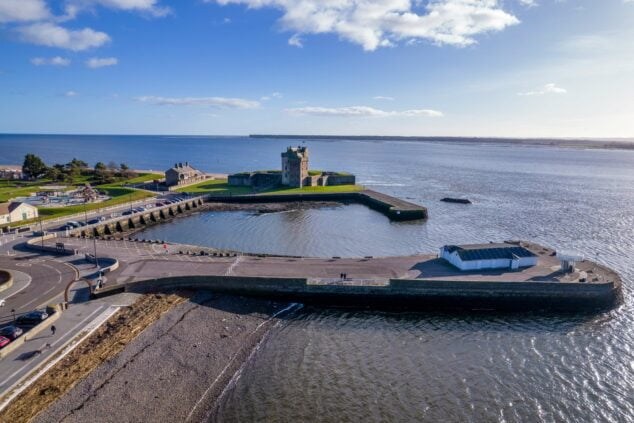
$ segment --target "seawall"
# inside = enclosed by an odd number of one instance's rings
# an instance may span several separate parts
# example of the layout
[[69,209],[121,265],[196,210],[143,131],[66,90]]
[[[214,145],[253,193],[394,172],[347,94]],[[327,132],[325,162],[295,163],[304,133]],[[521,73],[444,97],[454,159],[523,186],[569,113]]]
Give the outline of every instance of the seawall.
[[370,190],[363,190],[365,191],[338,193],[307,193],[285,194],[256,194],[229,196],[222,196],[206,195],[205,200],[209,202],[234,203],[261,203],[317,201],[353,202],[363,204],[386,215],[389,219],[401,221],[411,220],[428,219],[428,213],[426,208],[385,194]]
[[118,285],[108,286],[92,293],[98,297],[120,292],[150,292],[158,290],[174,290],[187,288],[202,289],[233,295],[260,296],[284,300],[331,306],[362,307],[375,307],[391,309],[413,309],[420,310],[435,309],[476,308],[506,310],[552,309],[557,310],[588,311],[614,307],[622,301],[620,279],[604,283],[526,282],[480,282],[446,281],[417,279],[413,280],[391,279],[387,285],[380,286],[362,285],[321,285],[311,284],[304,278],[252,277],[230,276],[183,276],[147,280]]

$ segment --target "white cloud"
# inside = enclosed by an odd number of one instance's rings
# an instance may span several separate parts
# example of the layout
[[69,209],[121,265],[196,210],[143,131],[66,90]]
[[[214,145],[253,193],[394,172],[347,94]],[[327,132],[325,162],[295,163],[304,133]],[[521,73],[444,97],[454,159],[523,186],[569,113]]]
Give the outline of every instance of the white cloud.
[[[284,29],[296,32],[289,40],[289,44],[302,47],[301,34],[335,33],[343,39],[362,45],[365,50],[372,51],[381,46],[390,46],[401,40],[424,39],[439,44],[447,44],[463,46],[475,43],[474,35],[491,31],[500,31],[508,26],[520,23],[516,17],[504,11],[498,4],[498,0],[435,0],[427,2],[422,8],[420,0],[221,0],[216,0],[220,5],[235,4],[244,4],[251,8],[273,7],[284,11],[280,23]],[[421,9],[427,13],[419,13]]]
[[218,108],[226,108],[251,109],[259,107],[260,103],[257,101],[238,98],[210,97],[173,97],[147,96],[142,96],[140,97],[136,97],[135,100],[146,103],[161,105],[184,106],[204,106]]
[[373,99],[376,100],[389,101],[393,101],[395,100],[394,97],[386,96],[374,96]]
[[295,47],[302,48],[303,46],[302,40],[298,34],[293,34],[288,40],[288,44]]
[[100,46],[110,41],[110,37],[106,33],[95,31],[89,28],[85,28],[80,30],[70,30],[52,23],[37,23],[25,26],[17,29],[24,41],[40,45],[51,47],[55,47],[78,51]]
[[264,96],[259,99],[262,101],[268,101],[274,99],[279,99],[283,97],[284,96],[280,93],[278,92],[274,92],[269,95],[265,96]]
[[70,59],[65,58],[58,56],[53,57],[49,58],[36,57],[31,59],[30,61],[33,65],[40,66],[44,65],[59,66],[66,66],[70,65],[71,61]]
[[32,21],[45,19],[50,17],[50,13],[44,1],[42,0],[0,0],[0,23],[24,21]]
[[533,7],[538,5],[537,1],[535,0],[519,0],[520,4],[521,4],[527,7]]
[[118,63],[118,59],[114,57],[102,58],[100,58],[94,57],[89,59],[85,62],[86,66],[93,69],[98,68],[117,65],[116,64]]
[[171,8],[159,5],[160,0],[66,0],[66,13],[69,18],[75,17],[80,11],[92,8],[97,5],[108,8],[127,11],[136,11],[146,13],[156,17],[160,17],[165,16],[171,12]]
[[401,111],[386,111],[367,106],[351,106],[349,107],[332,108],[322,107],[307,107],[287,109],[288,112],[294,115],[330,116],[339,117],[414,117],[418,116],[429,117],[442,117],[444,113],[429,109],[416,109]]
[[541,88],[533,91],[523,92],[518,93],[518,95],[523,96],[531,96],[549,94],[563,94],[568,93],[566,89],[559,87],[554,83],[548,83]]
[[73,97],[78,95],[78,93],[77,92],[73,90],[69,90],[64,93],[64,96],[69,97]]

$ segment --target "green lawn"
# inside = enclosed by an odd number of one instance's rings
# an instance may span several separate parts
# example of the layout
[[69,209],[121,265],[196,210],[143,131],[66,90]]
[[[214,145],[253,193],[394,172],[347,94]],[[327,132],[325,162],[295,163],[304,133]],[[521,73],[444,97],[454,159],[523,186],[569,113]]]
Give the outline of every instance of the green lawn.
[[178,189],[175,191],[202,194],[227,195],[240,195],[253,193],[251,187],[237,186],[229,186],[226,179],[219,179],[217,180],[210,180]]
[[[202,194],[227,195],[238,195],[253,194],[251,187],[237,186],[231,186],[227,184],[227,180],[223,179],[201,182],[201,183],[178,189],[177,192],[184,192]],[[286,194],[309,193],[330,193],[353,192],[363,190],[365,187],[358,185],[342,185],[338,186],[320,186],[297,188],[278,187],[265,191],[259,193],[263,194]]]
[[4,180],[0,180],[0,202],[5,202],[12,198],[24,196],[27,196],[34,192],[38,191],[41,184],[51,182],[48,180],[34,182],[24,181],[6,180],[2,179]]
[[358,185],[335,185],[333,186],[314,186],[299,188],[294,188],[280,187],[274,188],[270,190],[264,191],[263,194],[286,194],[309,193],[337,193],[363,191],[365,187]]

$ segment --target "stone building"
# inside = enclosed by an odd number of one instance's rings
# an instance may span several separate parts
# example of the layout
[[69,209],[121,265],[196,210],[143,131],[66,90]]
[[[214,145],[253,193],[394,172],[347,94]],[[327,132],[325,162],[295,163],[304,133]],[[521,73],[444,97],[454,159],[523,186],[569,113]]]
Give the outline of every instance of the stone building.
[[168,169],[165,173],[165,184],[169,187],[181,185],[187,185],[198,182],[204,181],[206,177],[205,173],[193,167],[188,162],[182,163],[175,163],[174,167]]
[[303,187],[305,180],[309,175],[308,166],[308,151],[307,147],[288,147],[286,151],[282,153],[282,179],[281,184],[293,187]]
[[357,182],[354,175],[343,172],[333,172],[309,171],[308,164],[308,151],[307,147],[288,147],[286,151],[281,154],[282,160],[282,171],[276,170],[245,172],[229,175],[228,180],[228,184],[232,186],[250,186],[257,190],[273,187],[277,185],[292,187],[324,186],[341,185],[353,185]]
[[0,225],[11,223],[13,223],[38,217],[38,209],[32,205],[22,202],[8,202],[6,203],[0,203]]

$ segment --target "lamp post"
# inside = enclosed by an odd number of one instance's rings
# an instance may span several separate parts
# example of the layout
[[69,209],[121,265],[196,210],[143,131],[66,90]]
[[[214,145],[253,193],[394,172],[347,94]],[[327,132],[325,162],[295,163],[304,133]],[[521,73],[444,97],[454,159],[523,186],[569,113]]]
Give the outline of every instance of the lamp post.
[[[94,267],[99,268],[97,254],[97,249],[96,238],[93,231],[92,237],[93,239],[94,255],[95,265],[96,266]],[[87,196],[84,196],[84,208],[85,220],[85,224],[88,225],[87,212],[87,200],[88,202]]]
[[38,215],[39,224],[40,228],[41,243],[42,251],[44,248],[44,234],[43,230],[42,221],[41,217]]

